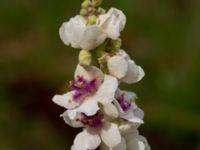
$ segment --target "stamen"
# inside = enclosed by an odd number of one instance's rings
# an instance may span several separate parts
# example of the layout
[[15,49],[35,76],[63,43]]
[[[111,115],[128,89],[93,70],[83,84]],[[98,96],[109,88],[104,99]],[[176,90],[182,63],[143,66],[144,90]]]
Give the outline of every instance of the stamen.
[[97,89],[98,84],[97,83],[97,79],[95,78],[89,81],[85,79],[83,79],[85,78],[81,76],[77,76],[76,80],[71,81],[69,86],[71,90],[75,91],[75,95],[74,93],[73,98],[76,102],[76,100],[82,100],[87,96],[94,93]]
[[98,113],[93,116],[88,116],[83,113],[82,112],[82,117],[81,122],[85,125],[91,128],[98,128],[102,126],[103,122],[103,116],[99,113]]
[[126,112],[129,110],[130,110],[131,106],[131,102],[130,102],[126,100],[125,99],[124,94],[122,94],[122,95],[116,98],[123,111]]

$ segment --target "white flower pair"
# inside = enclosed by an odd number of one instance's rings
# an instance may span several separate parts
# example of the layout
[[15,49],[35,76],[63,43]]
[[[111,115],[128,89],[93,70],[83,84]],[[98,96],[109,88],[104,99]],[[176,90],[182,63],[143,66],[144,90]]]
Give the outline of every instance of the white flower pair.
[[74,48],[79,48],[87,50],[92,50],[94,49],[104,42],[107,37],[112,39],[116,39],[120,36],[120,32],[123,30],[126,23],[126,18],[122,11],[115,8],[111,8],[106,14],[100,15],[98,17],[96,21],[96,24],[91,25],[87,24],[87,19],[80,15],[78,15],[70,19],[69,22],[64,22],[60,28],[59,33],[62,40],[66,45],[70,45]]

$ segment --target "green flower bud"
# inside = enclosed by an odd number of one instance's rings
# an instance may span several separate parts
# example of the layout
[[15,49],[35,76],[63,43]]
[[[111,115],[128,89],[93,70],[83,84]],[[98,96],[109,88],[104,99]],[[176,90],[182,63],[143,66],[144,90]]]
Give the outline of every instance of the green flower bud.
[[87,11],[86,9],[81,9],[80,11],[80,15],[85,16],[86,16],[88,12]]
[[118,40],[113,40],[111,41],[112,45],[116,50],[120,49],[122,44],[121,39],[116,39]]
[[81,50],[79,54],[79,64],[82,65],[90,65],[92,61],[92,53],[91,55],[90,51],[86,50]]
[[100,7],[97,9],[97,13],[102,14],[106,13],[106,10]]
[[91,5],[91,1],[89,0],[85,0],[81,5],[82,8],[87,8]]
[[92,15],[88,17],[88,24],[92,24],[91,25],[96,23],[97,17],[94,15]]
[[102,0],[92,0],[92,6],[95,7],[99,6],[102,2]]

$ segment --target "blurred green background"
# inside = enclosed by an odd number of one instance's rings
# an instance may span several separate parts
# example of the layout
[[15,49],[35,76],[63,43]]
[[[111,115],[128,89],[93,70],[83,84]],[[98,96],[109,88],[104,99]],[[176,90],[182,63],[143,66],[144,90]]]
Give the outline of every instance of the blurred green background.
[[[67,82],[72,79],[74,70],[77,63],[78,50],[65,46],[58,37],[58,30],[62,22],[67,20],[79,12],[81,0],[59,0],[55,1],[51,0],[1,0],[0,3],[0,107],[0,150],[69,150],[75,135],[79,130],[67,126],[59,116],[64,110],[54,104],[51,100],[52,96],[57,93],[64,93],[67,89]],[[134,60],[144,68],[146,75],[142,81],[133,85],[122,85],[123,88],[132,90],[137,93],[139,98],[137,102],[140,107],[144,109],[145,113],[145,124],[140,128],[140,132],[147,137],[153,150],[200,150],[200,98],[199,94],[200,90],[200,0],[104,0],[103,7],[108,8],[113,6],[122,9],[127,16],[127,24],[125,29],[122,34],[123,46]]]

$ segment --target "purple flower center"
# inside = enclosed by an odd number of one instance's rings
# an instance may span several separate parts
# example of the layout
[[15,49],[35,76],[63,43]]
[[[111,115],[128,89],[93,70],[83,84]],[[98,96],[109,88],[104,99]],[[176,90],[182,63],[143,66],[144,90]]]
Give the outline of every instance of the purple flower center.
[[130,102],[126,100],[125,99],[124,94],[123,93],[122,95],[116,98],[120,106],[124,112],[128,112],[126,111],[130,110],[131,106],[131,102]]
[[99,113],[96,114],[92,116],[88,116],[83,113],[82,112],[82,117],[81,122],[85,125],[91,128],[98,128],[102,126],[103,122],[103,116]]
[[76,102],[76,100],[81,100],[83,99],[90,94],[92,94],[96,91],[98,86],[97,81],[97,79],[95,78],[89,81],[85,79],[83,79],[85,78],[81,76],[77,76],[76,80],[71,81],[69,86],[71,90],[75,91],[74,96],[73,94],[73,98]]

